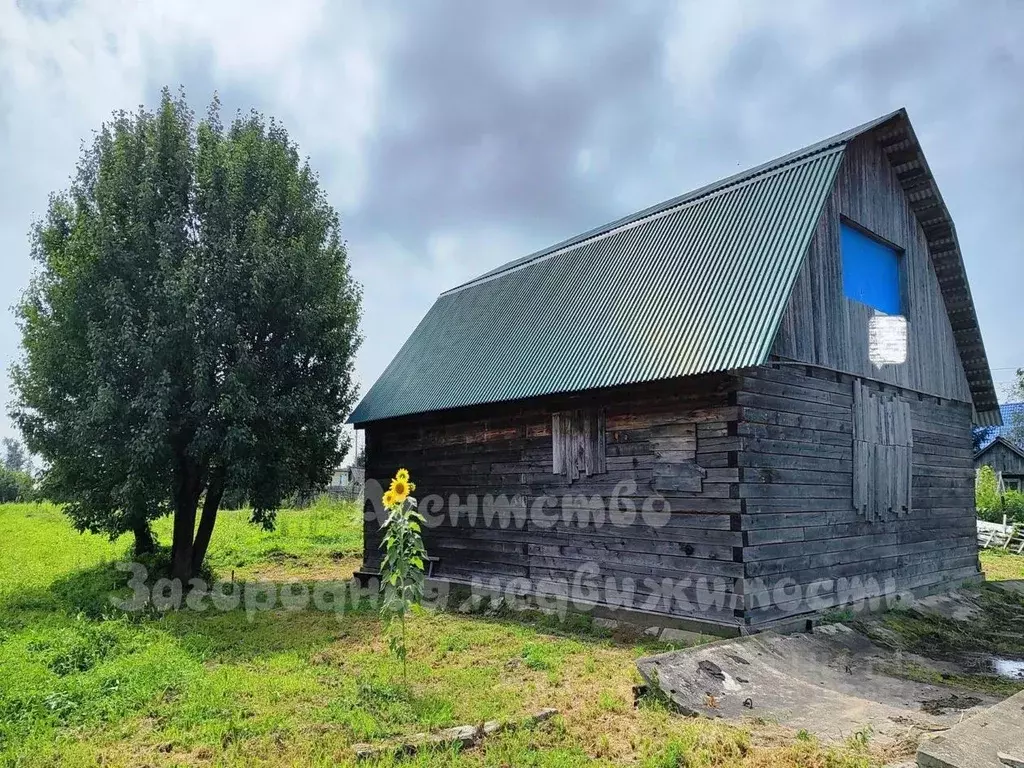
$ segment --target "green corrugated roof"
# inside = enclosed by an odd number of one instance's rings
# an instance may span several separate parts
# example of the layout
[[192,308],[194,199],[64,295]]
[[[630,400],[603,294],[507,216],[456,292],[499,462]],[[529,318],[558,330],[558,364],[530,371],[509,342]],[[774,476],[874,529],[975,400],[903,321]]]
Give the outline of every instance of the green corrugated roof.
[[769,163],[653,207],[505,265],[441,295],[349,419],[361,423],[422,412],[755,366],[766,360],[814,228],[849,140],[905,112],[896,112]]

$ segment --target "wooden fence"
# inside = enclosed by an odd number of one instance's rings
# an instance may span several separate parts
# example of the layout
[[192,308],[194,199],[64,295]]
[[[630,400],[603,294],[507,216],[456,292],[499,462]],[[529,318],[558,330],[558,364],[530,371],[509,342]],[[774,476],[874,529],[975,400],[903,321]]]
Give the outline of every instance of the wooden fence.
[[1024,554],[1024,531],[1019,527],[986,522],[979,519],[977,523],[978,529],[978,544],[981,549],[1001,549],[1013,552],[1017,554]]

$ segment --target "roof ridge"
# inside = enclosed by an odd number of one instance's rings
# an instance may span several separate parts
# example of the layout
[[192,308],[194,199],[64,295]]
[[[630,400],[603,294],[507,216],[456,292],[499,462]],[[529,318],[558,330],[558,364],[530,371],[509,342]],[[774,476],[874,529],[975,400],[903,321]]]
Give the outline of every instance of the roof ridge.
[[900,108],[857,126],[742,171],[715,181],[586,231],[522,257],[514,259],[440,293],[439,296],[450,295],[539,261],[604,236],[609,235],[697,201],[706,199],[717,193],[737,188],[745,184],[807,161],[847,143],[861,134],[875,128],[905,112],[905,108]]
[[694,196],[643,215],[643,211],[611,224],[577,237],[501,266],[489,272],[441,293],[440,296],[451,295],[561,254],[593,242],[628,230],[695,204],[767,179],[837,151],[836,147],[822,149],[779,165],[761,170],[744,178],[738,178],[728,184],[716,185],[711,189],[700,188]]
[[993,446],[1001,443],[1021,457],[1024,458],[1024,449],[1018,444],[1003,435],[997,435],[988,445],[977,453],[975,458],[979,457]]

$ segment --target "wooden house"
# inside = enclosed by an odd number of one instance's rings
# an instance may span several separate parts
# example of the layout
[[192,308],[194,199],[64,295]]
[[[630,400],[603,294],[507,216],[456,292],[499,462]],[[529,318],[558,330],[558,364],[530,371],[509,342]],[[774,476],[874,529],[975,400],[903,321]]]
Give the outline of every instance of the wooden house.
[[976,469],[989,465],[995,473],[1001,485],[1001,490],[1013,490],[1020,491],[1024,482],[1024,450],[1018,445],[1005,437],[999,436],[976,454],[974,460]]
[[[999,410],[955,230],[904,109],[832,138],[516,260],[442,294],[349,419],[366,432],[367,479],[385,483],[399,466],[410,469],[433,522],[425,536],[436,577],[456,583],[505,583],[546,595],[567,589],[596,610],[733,634],[796,621],[862,596],[853,585],[871,583],[886,594],[940,589],[979,578],[973,501],[972,424],[999,425]],[[378,571],[380,531],[368,489],[364,573]]]
[[1003,490],[1024,490],[1024,448],[1019,441],[1024,423],[1024,403],[1008,403],[1000,407],[1003,426],[987,429],[981,443],[974,456],[974,463],[976,471],[983,466],[991,467],[1000,481]]

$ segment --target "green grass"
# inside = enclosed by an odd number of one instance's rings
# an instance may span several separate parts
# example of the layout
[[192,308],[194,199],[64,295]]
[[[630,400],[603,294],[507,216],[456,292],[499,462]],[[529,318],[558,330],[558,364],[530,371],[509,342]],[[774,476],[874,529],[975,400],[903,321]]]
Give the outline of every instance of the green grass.
[[998,549],[987,549],[980,552],[981,563],[986,579],[991,581],[1024,580],[1024,555],[1018,555]]
[[[838,768],[873,765],[869,750],[862,743],[830,748],[770,725],[731,726],[725,723],[681,718],[654,700],[633,706],[634,660],[659,646],[615,640],[583,618],[564,624],[546,616],[522,617],[422,613],[410,620],[410,691],[401,686],[400,664],[388,654],[377,616],[367,608],[338,614],[310,609],[247,613],[243,610],[125,614],[110,606],[109,594],[123,588],[128,577],[113,566],[128,555],[129,542],[75,533],[56,508],[46,505],[0,505],[0,766],[97,765],[112,766],[347,765],[353,762],[352,744],[491,719],[517,721],[542,707],[557,707],[561,715],[542,724],[491,737],[481,747],[461,752],[428,752],[391,762],[425,766],[582,766],[591,764],[658,766],[827,766]],[[280,513],[278,530],[266,533],[247,524],[245,512],[223,513],[210,552],[212,570],[220,578],[316,580],[346,579],[358,563],[360,522],[354,505],[323,505]],[[166,544],[167,524],[157,529]]]
[[[279,514],[275,531],[268,532],[249,523],[245,511],[223,513],[218,516],[216,535],[212,538],[208,556],[211,569],[224,575],[235,569],[239,578],[246,578],[259,570],[263,573],[270,571],[300,575],[323,569],[333,570],[336,562],[357,557],[362,551],[360,511],[356,505],[319,501],[306,509],[289,511]],[[161,540],[170,541],[171,519],[166,517],[157,524],[156,531]]]

